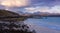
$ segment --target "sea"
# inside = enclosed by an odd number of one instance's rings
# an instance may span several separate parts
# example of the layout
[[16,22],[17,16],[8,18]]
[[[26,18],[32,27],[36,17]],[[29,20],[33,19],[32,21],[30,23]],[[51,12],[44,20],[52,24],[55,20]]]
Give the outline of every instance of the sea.
[[41,33],[39,32],[44,33],[60,33],[60,17],[44,17],[39,19],[33,18],[29,18],[23,22],[26,24],[31,28],[29,29],[33,29],[36,30],[37,33]]

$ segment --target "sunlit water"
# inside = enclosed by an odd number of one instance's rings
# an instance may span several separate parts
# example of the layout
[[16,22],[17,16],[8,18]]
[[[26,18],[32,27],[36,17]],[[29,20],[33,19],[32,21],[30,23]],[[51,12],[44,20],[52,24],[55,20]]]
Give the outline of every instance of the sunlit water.
[[25,23],[29,25],[30,26],[34,26],[30,29],[34,29],[35,27],[38,28],[41,26],[46,27],[50,29],[56,30],[60,31],[60,17],[49,17],[45,18],[39,19],[30,18],[25,21]]

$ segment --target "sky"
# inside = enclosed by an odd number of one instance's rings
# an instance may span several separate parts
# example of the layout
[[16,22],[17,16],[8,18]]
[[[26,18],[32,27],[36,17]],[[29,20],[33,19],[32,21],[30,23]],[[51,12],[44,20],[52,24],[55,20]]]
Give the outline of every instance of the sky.
[[19,11],[32,13],[37,12],[43,12],[56,13],[60,13],[60,0],[0,0],[0,9],[13,10],[14,12],[18,12]]

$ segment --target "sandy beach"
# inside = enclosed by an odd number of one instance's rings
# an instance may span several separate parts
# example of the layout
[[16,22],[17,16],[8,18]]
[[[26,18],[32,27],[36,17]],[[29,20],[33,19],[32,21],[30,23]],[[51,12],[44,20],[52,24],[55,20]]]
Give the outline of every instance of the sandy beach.
[[46,27],[40,26],[33,25],[29,27],[32,29],[35,29],[37,33],[60,33],[60,31],[52,29]]

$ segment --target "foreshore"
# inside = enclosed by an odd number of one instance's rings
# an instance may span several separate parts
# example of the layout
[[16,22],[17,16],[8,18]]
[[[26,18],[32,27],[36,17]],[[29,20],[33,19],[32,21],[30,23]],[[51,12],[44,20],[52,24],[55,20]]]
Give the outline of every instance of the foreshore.
[[35,29],[37,33],[60,33],[60,31],[59,30],[55,30],[47,27],[41,26],[39,26],[31,24],[30,26],[29,24],[30,28],[31,29]]

